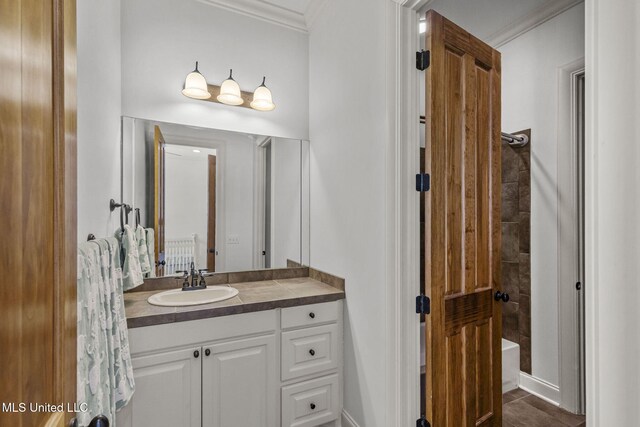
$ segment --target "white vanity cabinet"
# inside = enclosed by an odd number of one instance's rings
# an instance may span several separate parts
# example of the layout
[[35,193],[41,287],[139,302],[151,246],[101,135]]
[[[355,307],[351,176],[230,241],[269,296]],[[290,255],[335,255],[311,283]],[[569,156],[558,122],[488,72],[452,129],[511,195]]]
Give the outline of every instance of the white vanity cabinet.
[[271,427],[311,427],[324,426],[339,427],[342,408],[342,301],[316,304],[190,321],[186,321],[129,329],[129,336],[136,388],[132,401],[117,414],[117,427],[173,427],[177,426],[200,427],[235,427],[248,426]]
[[274,391],[278,385],[276,374],[276,335],[268,335],[212,344],[204,346],[204,357],[202,363],[202,427],[253,426],[276,427],[277,401]]
[[342,371],[342,302],[325,303],[285,308],[281,311],[281,377],[282,381],[281,394],[281,427],[295,427],[340,426],[340,416],[342,409],[341,375]]

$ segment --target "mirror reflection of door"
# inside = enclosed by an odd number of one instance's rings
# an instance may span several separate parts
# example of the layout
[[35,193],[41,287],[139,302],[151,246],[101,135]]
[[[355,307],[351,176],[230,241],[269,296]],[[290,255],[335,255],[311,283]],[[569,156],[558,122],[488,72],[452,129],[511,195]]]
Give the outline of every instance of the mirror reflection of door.
[[208,210],[207,233],[207,270],[211,271],[215,271],[216,259],[217,251],[215,241],[216,243],[216,163],[217,159],[215,155],[208,155]]
[[271,186],[271,165],[272,167],[271,156],[272,150],[271,141],[270,141],[264,145],[265,153],[265,199],[264,197],[265,205],[265,222],[264,231],[265,235],[264,242],[264,268],[271,268],[271,206],[272,200],[271,193],[272,195]]
[[156,275],[160,277],[164,276],[165,250],[164,246],[165,238],[165,153],[166,143],[159,127],[155,125],[154,130],[154,220],[155,244],[156,264]]

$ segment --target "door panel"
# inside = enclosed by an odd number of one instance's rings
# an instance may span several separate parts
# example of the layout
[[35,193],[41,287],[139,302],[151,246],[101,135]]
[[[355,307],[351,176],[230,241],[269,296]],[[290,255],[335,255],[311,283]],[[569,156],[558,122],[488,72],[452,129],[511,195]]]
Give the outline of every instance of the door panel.
[[426,415],[432,426],[501,426],[501,306],[493,300],[494,292],[500,289],[500,89],[500,54],[437,13],[430,10],[427,14],[426,46],[431,55],[431,64],[426,73],[426,135],[425,168],[431,175],[432,189],[425,196],[425,292],[431,299],[431,314],[426,317]]
[[58,426],[65,424],[74,415],[69,413],[19,412],[19,403],[35,403],[74,404],[76,388],[76,258],[75,71],[75,0],[0,0],[0,26],[3,36],[0,52],[0,165],[0,221],[3,225],[3,235],[0,247],[0,276],[4,279],[0,288],[0,322],[2,329],[0,336],[0,401],[15,405],[16,412],[0,411],[0,425],[23,426],[41,425]]

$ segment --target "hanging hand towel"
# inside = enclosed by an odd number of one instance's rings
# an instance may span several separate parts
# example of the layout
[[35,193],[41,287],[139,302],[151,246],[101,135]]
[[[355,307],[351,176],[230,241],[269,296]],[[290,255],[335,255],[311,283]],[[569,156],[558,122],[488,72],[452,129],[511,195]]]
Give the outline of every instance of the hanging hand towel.
[[155,233],[153,227],[145,229],[147,248],[147,252],[149,260],[150,268],[150,272],[145,276],[151,278],[156,277],[156,265],[155,242]]
[[136,239],[140,265],[143,276],[147,274],[151,271],[150,261],[149,259],[147,242],[145,229],[141,225],[137,225],[135,232]]
[[119,240],[124,259],[123,266],[123,290],[129,290],[144,283],[138,251],[138,247],[134,233],[134,232],[129,225],[125,225],[123,230],[119,230],[116,232],[116,236]]
[[79,246],[78,273],[78,310],[77,385],[78,401],[87,403],[88,411],[78,413],[78,419],[81,426],[86,426],[94,416],[102,414],[108,417],[115,427],[115,412],[127,404],[133,394],[135,387],[130,354],[122,288],[122,273],[120,269],[119,245],[115,238],[107,238],[84,243]]

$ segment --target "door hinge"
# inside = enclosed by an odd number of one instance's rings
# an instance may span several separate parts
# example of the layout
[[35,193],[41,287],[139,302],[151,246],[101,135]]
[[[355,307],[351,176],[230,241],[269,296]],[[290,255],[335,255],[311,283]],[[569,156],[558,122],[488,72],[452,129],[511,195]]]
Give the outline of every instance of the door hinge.
[[430,51],[421,50],[420,52],[416,52],[416,68],[421,71],[425,70],[429,67],[430,63]]
[[416,298],[416,313],[419,314],[430,314],[430,298],[424,295],[418,295]]
[[422,174],[422,173],[416,175],[416,191],[421,192],[426,192],[430,190],[430,175],[428,174]]
[[418,427],[430,427],[430,423],[428,422],[424,416],[423,416],[417,420],[416,425]]

